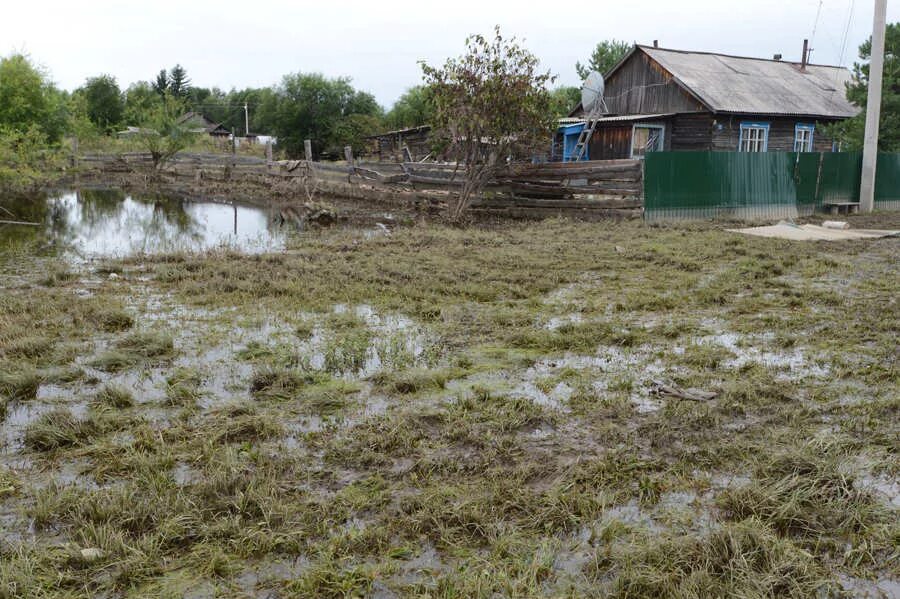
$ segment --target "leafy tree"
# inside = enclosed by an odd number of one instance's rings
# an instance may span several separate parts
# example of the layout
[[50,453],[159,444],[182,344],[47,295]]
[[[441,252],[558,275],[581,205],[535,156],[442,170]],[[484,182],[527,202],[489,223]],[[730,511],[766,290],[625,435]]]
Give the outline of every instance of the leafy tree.
[[151,154],[155,170],[160,172],[169,160],[178,152],[187,147],[194,139],[195,135],[192,131],[189,123],[182,123],[178,121],[184,110],[184,106],[178,99],[166,94],[163,102],[151,108],[140,124],[137,140],[146,151]]
[[578,105],[581,100],[581,92],[580,88],[572,86],[564,86],[554,89],[551,93],[551,110],[556,117],[566,117]]
[[[888,24],[886,31],[881,110],[878,143],[880,152],[900,152],[900,23]],[[870,38],[859,47],[860,62],[855,63],[853,69],[853,82],[847,85],[846,95],[849,101],[863,108],[861,113],[845,121],[824,128],[826,134],[842,144],[844,150],[860,150],[864,142],[867,99],[869,80],[869,64],[872,48]]]
[[127,125],[135,126],[144,121],[147,117],[154,109],[162,104],[164,97],[164,93],[162,96],[157,93],[155,85],[144,81],[140,81],[129,86],[125,93],[123,116],[123,122]]
[[45,73],[31,63],[25,55],[14,54],[8,57],[0,59],[0,129],[9,129],[22,133],[35,126],[51,142],[57,141],[63,132],[66,119],[66,96],[54,87]]
[[408,89],[395,103],[385,118],[387,126],[393,129],[401,129],[429,124],[433,115],[433,107],[430,97],[430,93],[427,87],[420,85]]
[[504,39],[496,26],[492,40],[477,34],[466,39],[466,52],[462,57],[449,59],[439,69],[422,63],[426,84],[431,87],[435,111],[432,123],[437,140],[455,160],[465,165],[465,178],[457,201],[451,209],[451,218],[458,221],[487,182],[494,177],[499,166],[509,159],[529,155],[548,144],[553,127],[549,93],[546,86],[555,79],[548,73],[538,72],[539,60],[514,39]]
[[[381,117],[381,108],[369,93],[355,91],[347,78],[329,79],[320,74],[297,73],[284,76],[281,84],[275,91],[274,112],[272,104],[266,108],[272,119],[272,132],[279,138],[279,145],[292,155],[302,155],[304,139],[311,139],[315,153],[328,152],[340,154],[341,143],[345,139],[346,127],[342,128],[342,121],[352,115]],[[365,121],[357,119],[356,126]]]
[[114,77],[107,75],[100,76],[87,79],[85,85],[79,90],[85,99],[87,116],[100,130],[108,133],[113,131],[122,121],[125,105],[123,95]]
[[168,82],[168,90],[171,95],[176,98],[187,98],[190,92],[190,80],[187,75],[186,71],[180,64],[176,64],[170,71]]
[[586,66],[580,62],[576,62],[576,71],[581,79],[587,78],[591,71],[597,71],[604,75],[623,58],[630,50],[632,45],[624,41],[612,39],[603,41],[597,44]]

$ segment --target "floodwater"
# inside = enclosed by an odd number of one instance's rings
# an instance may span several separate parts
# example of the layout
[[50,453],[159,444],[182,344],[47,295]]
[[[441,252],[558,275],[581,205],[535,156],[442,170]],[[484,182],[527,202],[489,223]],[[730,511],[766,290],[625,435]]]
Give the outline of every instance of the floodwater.
[[74,259],[122,257],[138,254],[153,254],[226,248],[251,253],[279,250],[285,246],[286,230],[271,219],[268,210],[257,207],[188,199],[157,194],[129,194],[117,189],[89,189],[77,191],[49,192],[41,195],[0,199],[0,219],[33,222],[38,226],[0,225],[0,241],[38,237],[47,247]]

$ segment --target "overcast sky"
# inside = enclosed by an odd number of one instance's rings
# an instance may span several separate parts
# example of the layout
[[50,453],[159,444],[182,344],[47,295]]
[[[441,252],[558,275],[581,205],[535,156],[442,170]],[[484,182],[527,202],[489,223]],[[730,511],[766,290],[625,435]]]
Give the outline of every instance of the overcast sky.
[[[803,37],[812,38],[820,0],[648,0],[542,3],[457,0],[453,2],[327,0],[323,1],[279,0],[231,2],[206,0],[135,2],[96,0],[34,1],[6,1],[0,25],[0,55],[23,50],[46,69],[60,86],[71,90],[81,85],[86,77],[106,73],[115,76],[123,88],[133,81],[150,79],[162,68],[182,63],[195,85],[224,88],[277,84],[283,74],[300,71],[352,77],[355,87],[372,92],[387,107],[406,89],[420,81],[419,60],[440,64],[448,56],[461,54],[465,37],[472,32],[487,33],[498,23],[505,34],[518,36],[559,79],[558,84],[579,85],[573,64],[586,60],[597,41],[610,38],[649,44],[656,38],[662,47],[710,51],[769,58],[779,52],[788,60],[799,60]],[[812,62],[851,65],[861,42],[871,33],[873,0],[823,0],[813,44]],[[900,20],[900,1],[888,6],[888,22]],[[842,43],[851,5],[854,9],[842,58]]]

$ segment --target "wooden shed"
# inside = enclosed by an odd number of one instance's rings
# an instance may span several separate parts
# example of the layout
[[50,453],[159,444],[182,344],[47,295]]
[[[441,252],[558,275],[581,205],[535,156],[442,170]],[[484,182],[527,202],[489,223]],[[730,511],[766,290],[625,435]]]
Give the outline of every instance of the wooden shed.
[[[668,49],[637,45],[606,76],[605,99],[610,113],[598,119],[588,149],[590,159],[642,158],[647,152],[664,150],[735,151],[761,152],[772,151],[831,151],[833,141],[823,134],[821,126],[852,117],[860,110],[846,100],[845,86],[851,79],[851,72],[841,67]],[[570,116],[583,118],[584,112],[579,105]]]
[[386,132],[371,136],[367,138],[371,143],[371,152],[377,160],[388,162],[417,162],[422,160],[432,153],[430,136],[431,127],[427,125]]

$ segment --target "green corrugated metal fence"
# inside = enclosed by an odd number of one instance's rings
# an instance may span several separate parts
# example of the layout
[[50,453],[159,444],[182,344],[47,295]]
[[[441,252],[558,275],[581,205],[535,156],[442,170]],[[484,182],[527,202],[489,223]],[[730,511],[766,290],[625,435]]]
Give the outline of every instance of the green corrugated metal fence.
[[[659,152],[646,155],[644,176],[645,218],[651,220],[706,218],[721,216],[749,219],[791,218],[821,210],[826,202],[858,202],[862,154],[856,153],[801,153]],[[876,209],[900,209],[900,154],[881,154],[878,162],[876,184]]]

